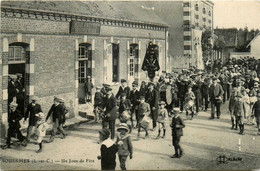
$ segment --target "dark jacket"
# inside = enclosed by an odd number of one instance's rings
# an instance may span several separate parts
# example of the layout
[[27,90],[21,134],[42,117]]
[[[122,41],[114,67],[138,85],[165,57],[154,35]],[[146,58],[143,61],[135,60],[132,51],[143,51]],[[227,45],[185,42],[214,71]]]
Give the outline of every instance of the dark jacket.
[[94,107],[98,107],[96,106],[102,107],[103,103],[103,97],[104,97],[102,93],[100,92],[96,92],[94,98]]
[[252,110],[254,113],[255,117],[260,117],[260,100],[257,100],[253,106]]
[[50,116],[52,113],[53,122],[57,121],[55,120],[58,119],[59,123],[62,123],[63,122],[62,118],[63,112],[63,108],[60,104],[56,106],[55,105],[54,103],[48,113],[47,117],[46,118],[47,121]]
[[[171,125],[172,131],[172,136],[174,137],[178,137],[183,136],[183,129],[185,126],[184,122],[183,121],[179,115],[178,117],[174,117],[173,116]],[[179,127],[180,128],[176,128],[177,124]]]
[[109,115],[109,120],[115,120],[117,117],[117,102],[115,97],[113,96],[115,95],[111,95],[110,98],[106,97],[104,101],[104,107],[106,108],[105,115],[109,114],[110,116]]
[[[30,103],[27,108],[24,119],[26,120],[29,116],[29,126],[35,126],[37,121],[37,117],[34,115],[39,113],[42,112],[41,106],[39,104],[35,104],[35,106],[32,105],[32,103]],[[30,113],[30,117],[29,115]]]
[[117,147],[117,145],[113,144],[112,140],[108,139],[103,142],[102,143],[100,151],[101,151],[101,170],[115,170],[116,164],[116,154],[118,150]]
[[201,86],[201,93],[203,97],[210,95],[209,94],[209,87],[208,83],[206,83],[204,82]]
[[131,108],[131,103],[129,99],[125,99],[123,102],[121,99],[119,107],[119,113],[120,115],[123,111],[127,110],[130,110]]
[[24,99],[24,94],[23,89],[24,89],[21,82],[18,80],[15,82],[15,87],[20,91],[18,92],[17,93],[17,98],[20,99]]
[[84,86],[85,90],[86,95],[87,94],[91,94],[91,91],[93,87],[93,84],[90,82],[85,82]]
[[126,94],[126,98],[128,99],[130,94],[130,88],[128,86],[123,89],[123,88],[124,87],[120,86],[118,91],[116,95],[117,100],[119,98],[120,98],[122,93],[125,93]]
[[146,95],[147,87],[147,86],[142,87],[141,85],[139,92],[140,97],[141,96],[145,96]]
[[158,104],[159,98],[158,93],[156,89],[153,89],[150,93],[150,90],[147,91],[146,94],[145,98],[147,103],[150,105],[150,108],[154,108],[152,107],[158,108]]
[[133,91],[132,89],[130,93],[129,100],[130,100],[132,105],[134,106],[138,106],[139,104],[140,94],[138,90]]
[[19,121],[24,117],[22,116],[20,111],[16,110],[15,110],[13,113],[10,109],[8,113],[8,118],[9,128],[14,129],[12,128],[17,128],[18,130],[21,126],[20,127],[20,123]]
[[11,101],[12,101],[14,96],[15,98],[17,94],[15,84],[16,83],[12,83],[12,81],[9,81],[8,84],[8,100]]
[[176,82],[178,89],[178,97],[184,97],[188,90],[188,85],[189,83],[185,81],[178,81]]
[[210,100],[213,101],[217,99],[215,98],[221,97],[222,97],[222,96],[224,92],[221,85],[217,83],[216,86],[213,84],[211,85],[210,90],[210,95],[209,93],[210,97]]

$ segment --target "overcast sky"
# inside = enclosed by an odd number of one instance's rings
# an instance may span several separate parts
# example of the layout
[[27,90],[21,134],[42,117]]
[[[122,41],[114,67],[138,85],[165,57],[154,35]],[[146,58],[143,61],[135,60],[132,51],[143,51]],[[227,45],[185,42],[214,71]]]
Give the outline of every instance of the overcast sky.
[[256,28],[260,29],[260,0],[256,1],[230,1],[232,0],[227,1],[213,0],[214,4],[215,4],[214,9],[214,27],[223,28],[233,28],[231,27],[239,28],[243,28],[246,26],[250,29],[254,28],[255,30]]

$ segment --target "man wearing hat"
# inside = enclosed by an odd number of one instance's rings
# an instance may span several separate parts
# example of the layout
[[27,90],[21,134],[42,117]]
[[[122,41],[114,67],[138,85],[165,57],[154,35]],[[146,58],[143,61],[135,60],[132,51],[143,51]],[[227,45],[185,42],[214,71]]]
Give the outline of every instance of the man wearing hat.
[[148,91],[146,93],[146,97],[145,95],[146,102],[150,105],[151,111],[151,115],[153,122],[153,130],[155,130],[157,124],[158,110],[158,106],[159,98],[158,93],[156,89],[153,87],[155,86],[154,83],[150,82],[148,85]]
[[20,122],[19,122],[22,118],[23,117],[20,112],[20,111],[17,110],[17,103],[13,102],[11,103],[10,104],[10,110],[8,112],[8,121],[9,125],[7,137],[6,146],[3,147],[3,149],[10,148],[11,142],[11,137],[15,132],[17,135],[17,137],[20,142],[25,146],[25,138],[22,134],[20,130]]
[[253,106],[252,111],[252,115],[253,113],[256,119],[257,126],[258,132],[257,134],[260,135],[260,93],[258,93],[257,98],[257,100]]
[[216,106],[217,115],[217,119],[219,119],[221,114],[220,108],[222,101],[223,91],[222,86],[218,83],[217,82],[218,79],[215,76],[213,79],[213,83],[210,88],[209,94],[211,103],[211,119],[214,119],[215,115],[215,108]]
[[140,95],[138,89],[137,91],[138,83],[139,82],[135,81],[132,84],[132,91],[131,89],[129,98],[131,102],[132,106],[131,111],[131,123],[133,128],[133,116],[135,113],[136,122],[137,120],[136,127],[137,127],[139,122],[138,117],[138,106],[140,102],[139,99],[140,101]]
[[54,97],[54,99],[53,103],[54,103],[49,111],[47,115],[46,120],[46,122],[52,113],[53,127],[51,134],[51,138],[50,136],[49,142],[53,142],[57,132],[58,131],[63,135],[62,139],[66,138],[67,133],[64,130],[62,124],[63,122],[62,117],[63,113],[63,109],[60,103],[60,99],[56,97]]
[[119,99],[121,98],[121,94],[124,93],[126,94],[126,98],[128,99],[130,94],[130,89],[127,85],[127,81],[125,79],[121,79],[121,86],[120,86],[118,91],[116,95],[116,98]]
[[178,88],[178,93],[177,95],[179,99],[180,111],[182,112],[183,110],[185,98],[185,95],[188,91],[188,84],[189,84],[187,80],[184,80],[182,75],[180,75],[179,78],[176,83]]
[[16,98],[18,90],[16,88],[15,83],[16,77],[17,79],[16,75],[9,75],[8,78],[8,106],[10,106],[10,103],[13,102],[14,98]]
[[38,98],[37,96],[33,96],[31,99],[31,103],[29,104],[28,104],[25,114],[24,118],[24,122],[26,122],[26,121],[29,116],[29,124],[27,130],[27,135],[26,139],[28,143],[30,140],[31,135],[34,133],[37,120],[36,114],[40,113],[41,112],[42,112],[41,106],[38,102]]
[[23,84],[24,86],[22,79],[23,75],[22,77],[22,74],[18,73],[17,76],[17,78],[15,82],[15,86],[18,91],[17,92],[17,96],[16,96],[17,98],[18,110],[21,111],[22,115],[24,115],[24,94],[25,90]]
[[89,100],[91,101],[91,96],[93,85],[91,81],[91,77],[89,76],[88,75],[86,81],[84,85],[86,97],[86,101]]
[[107,95],[104,100],[105,116],[105,117],[102,122],[102,126],[103,128],[106,127],[107,123],[109,124],[109,128],[111,133],[111,139],[114,139],[115,133],[115,121],[117,117],[117,101],[113,94],[112,95],[112,90],[111,88],[107,88]]

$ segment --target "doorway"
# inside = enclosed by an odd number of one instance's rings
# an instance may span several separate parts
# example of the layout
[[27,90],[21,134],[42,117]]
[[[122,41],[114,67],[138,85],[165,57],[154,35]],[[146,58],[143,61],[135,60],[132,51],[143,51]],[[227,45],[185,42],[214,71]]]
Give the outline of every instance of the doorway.
[[8,107],[9,109],[9,104],[13,101],[17,103],[18,105],[17,110],[19,110],[24,117],[25,109],[25,107],[28,102],[29,99],[28,99],[25,87],[26,82],[25,80],[26,76],[25,71],[25,65],[26,59],[30,53],[28,49],[29,48],[28,44],[22,43],[13,43],[9,45],[8,70],[9,77],[8,82]]
[[[79,45],[79,52],[78,56],[79,60],[78,79],[79,82],[78,93],[79,104],[84,104],[86,101],[86,84],[88,80],[88,75],[91,78],[92,75],[92,68],[91,64],[92,56],[92,49],[91,44],[87,43],[83,43]],[[90,78],[90,82],[91,80]]]

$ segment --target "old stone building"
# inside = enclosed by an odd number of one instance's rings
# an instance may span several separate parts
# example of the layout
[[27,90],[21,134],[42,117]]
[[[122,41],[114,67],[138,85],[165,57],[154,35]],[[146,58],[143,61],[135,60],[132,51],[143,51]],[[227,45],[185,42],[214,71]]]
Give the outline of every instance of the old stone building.
[[84,98],[84,83],[87,77],[91,75],[94,86],[101,85],[105,82],[116,86],[122,78],[127,79],[130,84],[134,80],[140,81],[147,78],[146,72],[142,71],[141,67],[148,43],[151,41],[158,46],[160,71],[166,70],[167,54],[167,32],[168,26],[154,13],[149,11],[145,11],[135,6],[128,7],[123,2],[111,4],[110,2],[80,2],[72,1],[68,2],[34,1],[29,1],[9,2],[1,1],[1,26],[0,69],[0,87],[1,91],[0,96],[0,113],[6,118],[8,102],[8,75],[20,73],[24,76],[25,98],[25,104],[29,102],[31,96],[36,95],[40,98],[40,103],[45,113],[47,113],[53,101],[53,96],[58,96],[64,98],[66,103],[76,110],[78,103],[82,102]]

